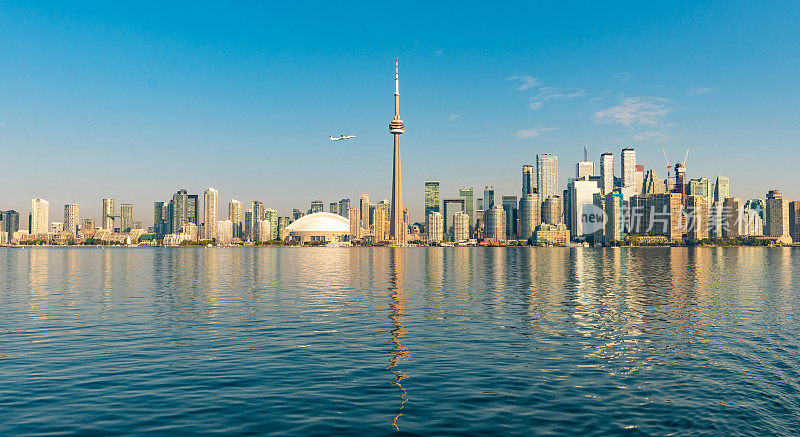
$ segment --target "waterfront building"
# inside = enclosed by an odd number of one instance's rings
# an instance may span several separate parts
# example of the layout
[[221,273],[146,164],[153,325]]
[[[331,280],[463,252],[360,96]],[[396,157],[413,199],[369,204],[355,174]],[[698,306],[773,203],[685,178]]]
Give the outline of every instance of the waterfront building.
[[470,235],[470,218],[468,214],[464,212],[457,212],[453,217],[453,232],[451,236],[451,240],[455,242],[462,242],[468,240]]
[[709,214],[710,218],[709,223],[709,238],[723,238],[723,219],[724,211],[722,202],[712,201]]
[[647,212],[645,216],[646,221],[652,219],[652,222],[646,222],[648,226],[651,230],[650,234],[655,235],[661,235],[666,237],[671,241],[680,241],[684,232],[683,220],[681,215],[682,207],[682,196],[678,193],[665,193],[653,195],[648,197]]
[[538,244],[564,245],[570,242],[570,232],[566,225],[562,224],[553,225],[549,224],[540,224],[535,231],[535,242]]
[[388,234],[386,231],[387,224],[390,223],[386,219],[386,213],[387,209],[380,206],[376,206],[374,210],[374,215],[373,234],[375,242],[382,242],[388,240]]
[[294,239],[302,243],[315,242],[336,242],[345,241],[350,234],[350,223],[348,219],[336,214],[326,213],[322,212],[305,216],[290,224],[287,228],[290,238]]
[[426,180],[425,183],[425,196],[424,200],[425,204],[425,217],[432,212],[440,212],[440,182],[437,180]]
[[601,190],[601,194],[611,193],[614,187],[614,172],[613,153],[607,152],[600,155],[600,173],[601,181],[600,186]]
[[744,209],[740,198],[734,197],[729,197],[724,200],[723,205],[723,219],[722,234],[724,239],[734,239],[743,235]]
[[153,231],[156,235],[156,239],[162,239],[164,235],[171,233],[169,219],[169,213],[168,206],[162,201],[156,201],[154,205],[153,215],[154,221]]
[[129,232],[134,228],[135,220],[134,209],[134,205],[129,203],[121,204],[120,215],[120,232],[125,233]]
[[218,209],[219,193],[216,189],[209,187],[204,193],[204,226],[203,239],[212,240],[215,238],[216,228],[216,223],[218,220]]
[[708,227],[710,219],[710,206],[707,196],[699,195],[689,195],[687,198],[687,221],[686,228],[687,238],[699,240],[705,239],[709,237]]
[[439,212],[435,211],[431,211],[426,218],[426,223],[425,225],[427,237],[427,241],[430,243],[443,241],[443,233],[444,227],[443,214]]
[[255,224],[254,231],[254,241],[261,243],[266,242],[272,239],[271,228],[271,223],[266,220],[257,220]]
[[404,124],[399,115],[399,77],[397,59],[396,62],[394,103],[395,109],[394,117],[389,124],[389,132],[393,135],[394,145],[393,162],[392,185],[392,193],[390,209],[390,228],[389,239],[396,244],[405,244],[406,228],[402,220],[403,203],[402,190],[401,167],[400,142],[400,135],[404,133]]
[[276,210],[270,208],[266,208],[264,212],[264,219],[270,223],[270,234],[272,238],[278,238],[278,214]]
[[542,222],[547,224],[556,225],[562,223],[562,196],[554,195],[545,199],[542,209]]
[[787,200],[782,198],[782,193],[778,190],[770,190],[767,194],[765,213],[765,235],[772,237],[780,237],[789,235],[789,210]]
[[528,194],[532,194],[536,188],[536,177],[534,171],[534,167],[531,165],[523,165],[522,170],[522,197],[526,196]]
[[602,226],[598,226],[594,234],[594,242],[599,243],[610,244],[614,242],[625,240],[625,226],[624,203],[623,195],[619,191],[615,191],[608,194],[603,195],[598,192],[593,195],[593,203],[596,208],[603,211],[605,215],[605,220]]
[[351,240],[355,240],[360,239],[362,235],[361,228],[360,211],[360,207],[353,207],[350,208],[348,220],[349,220],[350,238]]
[[453,216],[459,212],[465,212],[466,208],[466,202],[464,198],[458,197],[460,198],[449,198],[443,200],[444,232],[449,239],[453,234]]
[[535,229],[541,223],[540,214],[541,210],[540,206],[541,204],[538,199],[538,194],[532,193],[521,197],[519,203],[519,230],[518,235],[520,239],[527,240],[533,237]]
[[649,195],[652,194],[659,194],[666,193],[667,189],[666,184],[664,180],[658,178],[654,170],[650,169],[647,172],[644,178],[643,187],[643,194]]
[[187,194],[186,199],[186,218],[188,222],[193,224],[200,225],[200,210],[199,195],[195,194]]
[[96,223],[94,218],[85,218],[81,220],[80,227],[81,230],[88,233],[92,233],[95,231],[96,227]]
[[101,213],[101,224],[103,229],[107,230],[114,231],[115,204],[115,199],[111,198],[102,198]]
[[329,213],[336,214],[338,213],[338,206],[336,202],[330,202],[329,205]]
[[233,198],[229,203],[228,215],[228,219],[233,223],[233,238],[242,239],[243,235],[243,228],[244,216],[243,203]]
[[506,217],[506,213],[501,205],[496,205],[485,212],[485,229],[484,240],[491,240],[498,243],[505,240],[506,232],[506,226],[505,221]]
[[708,198],[709,200],[712,195],[711,183],[709,179],[703,177],[701,178],[691,179],[688,184],[688,195],[693,196],[700,196]]
[[537,176],[537,191],[541,199],[546,199],[551,196],[558,194],[558,171],[557,156],[549,154],[536,154]]
[[484,202],[482,197],[476,199],[476,216],[480,217],[480,214],[478,214],[478,211],[484,211]]
[[362,194],[360,201],[360,213],[361,223],[360,225],[362,229],[369,229],[370,221],[369,223],[370,209],[370,205],[369,196],[366,194]]
[[196,224],[191,222],[187,222],[178,230],[178,234],[190,236],[189,241],[199,241],[201,238],[200,231],[200,227]]
[[493,186],[485,186],[484,191],[484,196],[483,198],[484,200],[483,208],[486,212],[495,206],[494,199],[495,194]]
[[248,209],[244,211],[243,236],[243,240],[255,241],[255,225],[257,221],[254,217],[255,215],[253,209]]
[[286,237],[288,236],[288,232],[287,228],[293,221],[291,217],[280,217],[278,220],[278,240],[285,241]]
[[635,149],[628,147],[622,149],[621,158],[621,164],[622,182],[621,186],[626,187],[635,186],[636,158]]
[[215,224],[214,238],[216,243],[220,245],[230,245],[232,242],[234,237],[233,236],[234,223],[230,220],[224,220],[220,221],[216,221]]
[[80,223],[79,212],[79,204],[68,204],[64,206],[64,229],[69,232],[76,236],[78,232]]
[[[292,217],[294,221],[295,221],[302,217],[303,215],[303,213],[298,209],[293,209],[292,213]],[[367,205],[369,204],[368,201],[368,196],[367,199]]]
[[765,229],[764,217],[765,211],[764,202],[760,199],[753,199],[746,201],[743,207],[743,231],[742,235],[747,236],[763,236]]
[[593,205],[594,201],[594,194],[602,192],[596,181],[592,180],[585,176],[576,180],[572,180],[568,183],[567,190],[567,206],[566,210],[569,211],[567,215],[569,219],[567,223],[572,239],[584,238],[590,236],[591,232],[585,233],[583,227],[587,221],[594,218],[587,217],[594,211],[591,207],[584,211],[585,207]]
[[467,188],[461,188],[459,191],[459,196],[465,200],[465,207],[464,211],[469,217],[470,228],[474,222],[475,218],[474,190],[471,186]]
[[2,218],[3,226],[0,230],[6,234],[9,242],[13,239],[14,233],[19,231],[19,213],[14,210],[7,210],[2,212]]
[[190,222],[196,224],[196,222],[189,220],[189,207],[188,202],[189,196],[186,189],[179,189],[173,196],[172,200],[168,205],[168,215],[170,224],[169,233],[173,234],[178,233],[182,226]]
[[797,243],[800,242],[800,201],[794,201],[789,203],[788,214],[789,228],[789,232],[793,242]]
[[516,196],[502,196],[502,206],[505,212],[506,234],[506,239],[511,240],[516,239],[518,231],[517,227],[518,217],[518,201]]
[[726,198],[730,197],[730,185],[729,178],[724,176],[718,176],[715,183],[714,188],[714,201],[717,202],[723,203]]
[[644,166],[636,164],[635,168],[634,179],[634,188],[635,194],[639,194],[643,193],[644,187]]
[[576,178],[579,179],[586,177],[590,177],[594,176],[595,170],[595,166],[593,161],[584,160],[577,162],[576,167]]
[[41,198],[36,198],[32,200],[31,212],[29,216],[29,230],[30,234],[36,236],[49,234],[49,202]]
[[51,234],[57,234],[63,231],[64,231],[64,223],[62,222],[51,222],[48,233]]

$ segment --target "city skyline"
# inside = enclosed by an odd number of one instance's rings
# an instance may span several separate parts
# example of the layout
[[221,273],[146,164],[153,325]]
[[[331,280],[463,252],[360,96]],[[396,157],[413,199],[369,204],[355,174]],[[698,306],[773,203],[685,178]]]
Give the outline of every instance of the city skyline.
[[[0,209],[22,211],[31,198],[44,197],[57,209],[73,203],[81,205],[81,217],[100,217],[100,197],[137,205],[135,220],[150,223],[150,203],[183,186],[195,194],[210,186],[218,187],[221,206],[231,199],[259,199],[284,215],[314,199],[335,200],[367,194],[374,199],[390,199],[391,193],[384,176],[390,168],[385,150],[386,68],[393,57],[403,58],[407,96],[403,113],[415,128],[404,136],[405,205],[410,207],[414,221],[423,221],[423,180],[442,180],[441,197],[457,196],[459,188],[494,186],[498,196],[519,194],[518,168],[546,152],[558,157],[558,186],[563,190],[587,144],[596,167],[601,152],[619,153],[627,145],[637,150],[637,161],[665,178],[662,146],[674,162],[690,147],[686,178],[728,176],[740,198],[762,198],[769,189],[780,188],[787,199],[800,198],[791,164],[800,157],[792,131],[798,110],[791,103],[800,90],[793,80],[797,59],[796,4],[731,7],[716,3],[701,6],[669,5],[653,18],[646,7],[620,13],[624,6],[589,6],[568,16],[546,5],[535,7],[541,27],[515,17],[496,36],[488,35],[488,25],[467,26],[457,20],[437,30],[422,23],[419,38],[403,27],[391,34],[370,24],[373,40],[340,25],[330,43],[317,37],[328,25],[293,43],[255,25],[267,10],[232,10],[218,18],[202,18],[220,27],[200,37],[183,10],[165,8],[149,17],[108,5],[43,5],[36,8],[10,5],[0,15],[5,35],[0,44],[18,62],[0,67],[0,77],[9,87],[0,116],[0,145],[22,165],[6,159],[0,169],[8,179],[26,182],[0,196]],[[768,18],[731,37],[724,29],[757,14]],[[327,137],[342,132],[359,134],[354,142],[332,146]],[[66,150],[82,164],[74,169],[51,159]],[[48,163],[40,176],[28,181],[28,163]],[[647,33],[670,34],[670,44],[657,46]],[[344,12],[322,7],[310,21]],[[489,13],[484,19],[490,24],[510,15]],[[613,27],[592,20],[614,15]],[[148,40],[149,34],[164,37],[158,47]],[[637,25],[642,18],[650,18],[650,29]],[[229,159],[210,159],[222,150]],[[706,45],[688,44],[702,36]],[[298,24],[290,19],[278,27]],[[614,174],[622,172],[616,158]],[[229,56],[230,67],[219,60]]]

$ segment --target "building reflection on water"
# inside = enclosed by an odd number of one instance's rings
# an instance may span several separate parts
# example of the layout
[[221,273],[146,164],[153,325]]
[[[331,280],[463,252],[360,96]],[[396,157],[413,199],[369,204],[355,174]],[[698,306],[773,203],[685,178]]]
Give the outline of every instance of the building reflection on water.
[[390,313],[389,317],[392,321],[391,337],[390,341],[393,345],[392,354],[387,368],[395,375],[395,383],[400,391],[401,402],[396,416],[391,419],[392,425],[399,431],[398,421],[403,412],[404,406],[408,399],[406,389],[401,382],[408,377],[398,366],[410,357],[410,352],[401,342],[401,338],[407,333],[402,323],[405,319],[403,277],[403,256],[402,249],[392,247],[390,255]]

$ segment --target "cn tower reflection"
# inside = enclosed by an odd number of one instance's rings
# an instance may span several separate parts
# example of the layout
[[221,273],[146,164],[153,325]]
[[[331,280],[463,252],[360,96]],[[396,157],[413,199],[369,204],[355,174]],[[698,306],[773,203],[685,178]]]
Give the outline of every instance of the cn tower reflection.
[[393,353],[390,359],[387,369],[394,373],[395,377],[395,383],[400,390],[401,402],[397,415],[391,419],[392,425],[399,431],[397,423],[399,418],[403,413],[404,404],[407,402],[407,389],[402,385],[402,381],[407,378],[406,374],[398,368],[399,364],[407,360],[410,356],[410,351],[400,343],[402,337],[406,332],[403,323],[405,316],[403,301],[404,296],[403,291],[403,256],[399,248],[391,248],[390,261],[390,297],[391,301],[390,306],[391,312],[389,316],[392,320],[393,328],[391,331],[392,336],[390,341],[393,345]]

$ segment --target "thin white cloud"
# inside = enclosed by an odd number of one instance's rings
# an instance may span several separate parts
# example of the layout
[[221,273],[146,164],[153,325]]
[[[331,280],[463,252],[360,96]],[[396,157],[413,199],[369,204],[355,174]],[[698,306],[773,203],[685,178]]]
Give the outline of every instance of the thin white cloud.
[[597,112],[593,117],[594,122],[600,124],[607,124],[616,123],[628,126],[634,124],[653,125],[657,124],[659,120],[671,112],[673,109],[667,106],[668,100],[664,98],[654,97],[629,97],[623,99],[620,104]]
[[693,95],[699,95],[708,94],[712,92],[713,92],[713,88],[707,87],[703,88],[699,88],[688,91],[688,94]]
[[452,114],[447,118],[451,121],[453,121],[460,118],[462,116],[459,114]]
[[554,127],[532,127],[532,128],[520,130],[514,133],[520,139],[526,139],[539,136],[544,132],[558,129]]
[[530,88],[541,86],[542,82],[537,79],[530,76],[511,76],[505,80],[519,80],[523,82],[517,89],[520,91],[524,91]]
[[436,50],[434,53],[437,55],[442,55],[443,51],[440,49]]
[[637,134],[633,135],[631,138],[632,141],[642,141],[665,142],[670,141],[674,138],[667,133],[655,131],[647,131]]
[[573,91],[567,90],[563,90],[551,87],[542,87],[532,99],[529,105],[532,110],[536,110],[542,107],[545,102],[552,99],[571,98],[583,97],[587,94],[582,90]]

